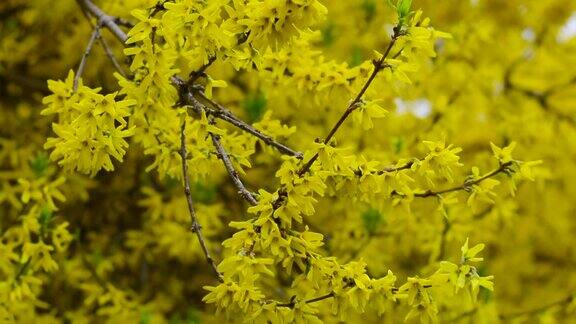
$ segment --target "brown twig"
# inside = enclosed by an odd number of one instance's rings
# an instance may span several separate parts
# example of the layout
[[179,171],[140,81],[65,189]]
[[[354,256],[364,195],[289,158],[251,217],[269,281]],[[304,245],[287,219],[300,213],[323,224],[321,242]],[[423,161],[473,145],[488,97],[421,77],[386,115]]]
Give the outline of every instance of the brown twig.
[[[380,71],[384,69],[387,66],[385,61],[394,45],[402,33],[400,26],[396,26],[390,42],[383,55],[379,60],[374,62],[374,67],[371,74],[357,95],[350,103],[344,113],[332,128],[329,133],[323,141],[324,144],[328,144],[333,137],[352,112],[358,108],[364,95]],[[317,152],[309,161],[305,163],[303,167],[298,171],[298,175],[301,176],[310,170],[310,169],[319,156]]]
[[107,56],[115,68],[123,77],[127,77],[126,73],[119,63],[114,54],[112,50],[106,41],[102,36],[103,35],[99,35],[98,38]]
[[[393,166],[393,165],[385,167],[382,170],[370,172],[370,174],[375,175],[384,175],[384,174],[396,172],[409,169],[417,162],[422,160],[420,159],[415,158],[403,164],[398,166],[398,165]],[[358,170],[353,171],[355,175],[360,177],[364,175],[363,171],[358,169]]]
[[[117,71],[124,77],[128,76],[127,75],[119,63],[114,54],[110,46],[107,42],[103,37],[101,33],[98,34],[98,39],[106,54],[109,59]],[[81,10],[84,15],[89,23],[90,23],[93,29],[97,26],[91,21],[90,17],[90,13],[86,11],[86,7],[81,7],[82,10]],[[116,18],[117,23],[119,19],[120,18]]]
[[251,125],[243,121],[237,117],[229,110],[225,107],[206,97],[203,93],[199,92],[199,96],[215,108],[206,110],[206,112],[219,119],[221,119],[242,130],[253,135],[263,141],[267,145],[275,148],[281,153],[295,157],[299,159],[303,159],[303,154],[290,148],[258,130]]
[[87,10],[90,14],[96,18],[102,26],[106,26],[115,36],[118,39],[124,44],[128,38],[127,34],[121,29],[117,21],[117,18],[107,14],[89,0],[76,0],[79,4],[81,6]]
[[[285,145],[278,142],[271,137],[262,133],[262,132],[238,118],[221,105],[203,96],[204,100],[208,99],[208,102],[215,108],[219,110],[214,116],[220,119],[224,120],[237,127],[255,136],[268,145],[274,147],[279,151],[284,154],[293,156],[302,160],[303,154],[290,148]],[[80,4],[85,9],[100,20],[103,26],[109,28],[112,32],[121,42],[125,43],[128,38],[127,34],[120,28],[116,21],[116,18],[106,14],[89,0],[77,0]],[[174,85],[179,89],[182,89],[187,83],[175,75],[171,80]]]
[[[238,190],[238,194],[249,203],[252,205],[256,205],[257,201],[251,192],[248,191],[240,179],[238,174],[234,167],[232,162],[228,154],[222,144],[218,135],[210,132],[209,134],[216,149],[218,158],[222,161],[233,183]],[[191,92],[185,98],[189,106],[185,106],[190,108],[197,114],[201,114],[206,111],[207,107],[197,100]],[[211,116],[209,122],[212,124],[216,124]]]
[[183,101],[193,100],[198,101],[194,96],[196,94],[204,101],[210,104],[215,109],[211,109],[202,104],[203,109],[207,114],[223,120],[240,129],[253,135],[261,140],[266,144],[275,148],[283,154],[290,155],[300,159],[303,157],[302,153],[296,151],[278,142],[271,137],[258,130],[251,125],[243,121],[234,115],[230,110],[207,97],[199,89],[191,89],[187,82],[176,76],[171,79],[174,85],[178,88]]
[[114,17],[114,22],[119,25],[122,26],[129,28],[133,28],[134,26],[135,25],[131,22],[122,18],[118,17]]
[[202,228],[198,220],[195,210],[190,188],[190,182],[188,172],[187,158],[186,141],[186,137],[185,133],[186,127],[186,119],[184,118],[181,128],[181,148],[182,170],[184,182],[184,190],[187,202],[188,209],[192,223],[191,230],[195,232],[206,259],[214,273],[220,282],[223,282],[223,278],[217,268],[215,261],[211,256],[202,233]]
[[376,174],[381,175],[382,175],[386,173],[390,173],[404,170],[409,169],[413,166],[415,162],[416,162],[420,160],[411,160],[400,166],[390,166],[383,169],[377,172]]
[[[352,112],[358,108],[361,103],[362,98],[372,83],[379,72],[389,65],[385,64],[385,60],[390,53],[394,45],[398,39],[403,33],[400,26],[396,26],[390,42],[383,55],[378,61],[374,61],[374,68],[368,79],[364,84],[360,91],[350,103],[344,113],[333,127],[326,138],[322,142],[327,145],[337,131]],[[272,205],[274,210],[279,209],[286,199],[288,195],[285,187],[281,187],[278,191],[278,196]],[[309,171],[313,164],[319,157],[319,152],[317,152],[307,161],[297,173],[298,176],[302,176]]]
[[95,41],[99,36],[101,25],[99,22],[95,27],[92,33],[83,55],[80,62],[75,76],[73,82],[73,91],[76,92],[78,88],[79,81],[84,71],[86,64],[87,59],[92,49],[93,45]]
[[[307,304],[318,302],[327,299],[332,298],[335,296],[334,292],[331,292],[324,295],[307,300],[304,302]],[[290,302],[275,305],[278,307],[284,307],[293,308],[296,304],[295,300],[291,300]]]
[[215,56],[211,56],[206,64],[205,64],[197,70],[191,73],[187,82],[190,86],[194,84],[198,78],[199,78],[204,75],[206,70],[216,61],[217,57]]
[[[470,180],[465,180],[462,185],[457,186],[450,188],[437,191],[428,190],[420,193],[416,193],[412,196],[419,198],[425,198],[433,196],[438,196],[447,193],[464,190],[464,191],[468,191],[473,185],[477,185],[484,181],[508,170],[512,163],[513,162],[508,162],[502,164],[496,169],[476,179]],[[404,194],[395,191],[391,194],[399,196],[407,196]]]
[[244,199],[252,205],[256,205],[258,203],[257,201],[250,191],[248,191],[240,179],[238,174],[233,165],[228,154],[224,148],[222,144],[218,135],[210,133],[211,138],[214,145],[218,153],[218,157],[223,163],[233,183],[238,190],[238,194]]

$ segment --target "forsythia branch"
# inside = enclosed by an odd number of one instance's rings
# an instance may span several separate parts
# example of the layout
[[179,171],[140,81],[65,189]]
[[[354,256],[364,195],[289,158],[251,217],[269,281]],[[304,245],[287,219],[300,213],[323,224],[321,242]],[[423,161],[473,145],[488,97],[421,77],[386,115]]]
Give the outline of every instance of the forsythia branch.
[[[386,67],[385,61],[394,45],[400,36],[402,35],[401,26],[396,26],[390,42],[383,55],[379,60],[374,62],[374,67],[371,74],[360,91],[351,102],[343,114],[331,130],[323,142],[324,144],[328,144],[335,134],[352,112],[358,108],[364,95],[380,71]],[[298,175],[301,176],[307,173],[319,156],[318,152],[299,170]],[[397,55],[401,53],[400,51]]]
[[122,30],[117,22],[118,20],[114,17],[107,14],[89,0],[77,0],[80,6],[84,8],[99,21],[102,25],[107,27],[122,43],[125,43],[128,38],[127,34]]
[[186,142],[186,137],[185,133],[186,125],[186,119],[184,118],[181,128],[181,148],[182,170],[185,188],[185,192],[188,208],[192,223],[192,230],[195,232],[206,259],[214,273],[221,282],[223,281],[222,277],[218,270],[214,260],[211,256],[202,233],[202,228],[198,220],[195,210],[190,188],[190,182],[188,172]]
[[[304,302],[308,304],[318,302],[327,299],[332,298],[335,296],[334,292],[331,292],[324,295],[307,300]],[[278,307],[284,307],[293,308],[295,305],[295,301],[290,301],[290,302],[282,304],[277,304]]]
[[189,77],[189,79],[187,83],[189,86],[192,86],[198,78],[204,75],[206,70],[217,60],[216,56],[211,56],[206,64],[204,64],[201,68],[197,70],[192,72]]
[[[414,197],[423,198],[434,196],[438,196],[447,193],[464,190],[464,191],[468,190],[474,185],[479,184],[487,179],[488,179],[506,171],[512,164],[512,162],[508,162],[502,164],[496,169],[476,179],[470,180],[465,180],[462,185],[461,185],[446,189],[437,191],[428,190],[423,192],[417,193],[414,194]],[[397,192],[392,193],[399,196],[405,196],[407,195]]]
[[[217,151],[218,158],[222,161],[233,183],[237,188],[240,196],[247,201],[252,205],[256,205],[257,201],[252,194],[246,189],[232,163],[228,155],[220,141],[220,137],[217,135],[210,132],[210,136]],[[191,105],[186,107],[189,107],[195,111],[199,115],[206,112],[206,107],[201,103],[190,93],[186,98],[187,103]],[[209,123],[214,124],[213,118],[211,117]]]
[[76,74],[73,81],[73,91],[76,92],[78,88],[79,81],[84,71],[87,59],[92,49],[93,45],[95,41],[99,36],[101,25],[100,21],[95,26],[88,43],[84,53],[82,57]]
[[256,129],[251,125],[243,121],[234,115],[230,110],[210,99],[206,97],[203,93],[199,92],[199,96],[204,100],[211,104],[216,109],[206,109],[206,113],[223,120],[242,130],[251,134],[263,141],[266,144],[275,148],[282,153],[288,155],[293,156],[301,160],[304,155],[300,152],[296,151],[281,143],[280,143],[269,136]]
[[413,159],[400,166],[392,166],[386,167],[376,173],[378,175],[382,175],[386,173],[388,173],[400,171],[408,169],[410,169],[415,162],[419,161],[419,159]]
[[[110,46],[100,32],[98,35],[98,39],[106,54],[108,58],[117,71],[124,77],[128,77],[126,73],[119,63]],[[86,11],[85,7],[81,7],[83,13],[89,23],[91,24],[92,28],[96,28],[96,24],[92,23],[90,17],[90,13]],[[127,23],[120,19],[116,17],[116,22],[121,23]]]
[[240,179],[239,176],[232,163],[227,152],[225,150],[222,144],[218,135],[210,133],[213,143],[218,153],[218,157],[222,160],[229,175],[234,184],[238,189],[238,194],[252,205],[256,205],[257,201],[253,195],[246,188]]
[[[207,99],[210,104],[218,110],[214,115],[214,116],[227,122],[255,136],[263,141],[264,143],[277,149],[282,153],[302,159],[302,153],[294,150],[278,142],[269,136],[264,134],[252,126],[241,120],[234,115],[227,109],[202,95],[203,99]],[[98,18],[102,25],[110,29],[113,34],[124,44],[129,36],[120,28],[115,17],[106,14],[89,0],[77,0],[83,8],[84,8],[94,16]],[[172,77],[173,84],[181,91],[186,87],[186,92],[190,92],[187,86],[187,82],[176,76]],[[204,68],[205,69],[212,63],[208,63]],[[210,111],[206,110],[208,114]]]

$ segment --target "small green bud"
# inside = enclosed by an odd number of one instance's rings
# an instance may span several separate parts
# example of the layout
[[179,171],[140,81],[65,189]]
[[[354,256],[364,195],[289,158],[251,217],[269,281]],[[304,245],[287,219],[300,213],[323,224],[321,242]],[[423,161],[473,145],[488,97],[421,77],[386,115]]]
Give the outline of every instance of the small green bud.
[[401,20],[408,17],[411,8],[412,0],[398,0],[396,7],[398,15]]

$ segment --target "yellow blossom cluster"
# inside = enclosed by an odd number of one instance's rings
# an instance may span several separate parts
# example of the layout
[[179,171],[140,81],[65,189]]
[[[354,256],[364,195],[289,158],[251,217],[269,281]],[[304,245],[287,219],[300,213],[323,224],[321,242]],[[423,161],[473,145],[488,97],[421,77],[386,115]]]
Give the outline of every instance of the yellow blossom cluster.
[[511,323],[568,323],[576,316],[575,227],[576,174],[573,167],[576,150],[576,3],[563,1],[301,0],[7,0],[0,2],[0,322],[277,323]]

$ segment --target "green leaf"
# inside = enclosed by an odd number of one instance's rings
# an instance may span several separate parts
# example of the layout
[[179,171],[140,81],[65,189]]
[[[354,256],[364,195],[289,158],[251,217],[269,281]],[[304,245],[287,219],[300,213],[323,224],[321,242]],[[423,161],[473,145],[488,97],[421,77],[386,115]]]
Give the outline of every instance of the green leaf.
[[383,216],[382,215],[377,209],[371,208],[363,213],[362,216],[364,227],[369,234],[372,235],[376,232],[379,226],[383,220]]
[[0,36],[8,35],[9,34],[14,32],[18,30],[19,24],[18,20],[14,18],[10,17],[6,18],[8,19],[5,19],[3,28],[0,29]]
[[164,186],[168,189],[171,190],[177,188],[179,188],[180,184],[179,180],[176,178],[170,176],[166,176],[163,181]]
[[266,97],[261,91],[257,91],[257,93],[248,95],[245,99],[244,104],[244,109],[247,115],[248,119],[251,123],[256,121],[260,119],[263,115],[266,109],[267,103]]
[[326,26],[323,28],[322,33],[322,41],[324,46],[326,47],[330,47],[334,42],[336,38],[336,36],[335,32],[336,28],[334,24],[332,22],[328,22]]
[[40,225],[40,232],[42,236],[48,231],[48,229],[53,217],[53,215],[49,208],[45,207],[43,207],[38,217],[38,221]]
[[192,192],[192,196],[194,200],[205,204],[213,202],[215,200],[217,192],[216,187],[213,185],[201,182],[197,182],[193,185]]
[[397,7],[396,5],[398,16],[401,18],[405,18],[409,15],[412,3],[412,0],[398,0]]
[[395,154],[397,154],[401,153],[404,149],[405,145],[405,141],[403,137],[394,137],[391,144]]
[[48,156],[46,152],[39,152],[34,158],[30,160],[30,166],[37,177],[41,177],[45,175],[45,173],[48,168],[50,164],[50,162]]
[[362,8],[364,12],[366,19],[368,22],[372,21],[376,14],[376,1],[374,0],[364,0],[362,4]]
[[141,324],[149,324],[151,321],[151,314],[149,310],[144,310],[141,312],[140,323]]
[[350,67],[354,67],[360,65],[363,61],[362,50],[358,47],[354,47],[352,53],[351,57],[349,61]]
[[185,322],[188,324],[200,324],[201,322],[200,313],[197,309],[193,308],[190,308],[187,313]]

